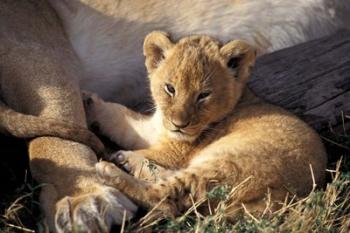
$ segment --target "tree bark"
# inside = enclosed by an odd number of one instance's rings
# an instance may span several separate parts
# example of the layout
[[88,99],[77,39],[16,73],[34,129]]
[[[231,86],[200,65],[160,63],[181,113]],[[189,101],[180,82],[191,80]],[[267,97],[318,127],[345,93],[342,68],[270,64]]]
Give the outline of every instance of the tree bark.
[[342,133],[350,128],[350,31],[343,30],[331,36],[315,40],[260,57],[257,61],[249,86],[256,95],[269,102],[282,107],[296,114],[321,133],[331,129]]

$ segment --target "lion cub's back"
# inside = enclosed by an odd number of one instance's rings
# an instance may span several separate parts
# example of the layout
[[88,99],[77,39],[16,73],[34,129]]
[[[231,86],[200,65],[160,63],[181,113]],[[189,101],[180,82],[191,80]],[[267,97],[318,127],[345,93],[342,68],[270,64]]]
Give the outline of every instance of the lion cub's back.
[[[265,171],[267,176],[278,176],[282,178],[282,182],[300,195],[305,195],[312,189],[312,171],[317,185],[323,185],[327,158],[325,150],[320,138],[314,130],[304,122],[292,114],[276,106],[265,103],[259,103],[242,107],[232,119],[234,123],[231,125],[229,137],[231,146],[236,150],[239,157],[243,158],[241,166],[246,167],[248,172],[251,168],[254,172],[257,169],[261,171],[262,178]],[[236,161],[241,160],[238,157]]]

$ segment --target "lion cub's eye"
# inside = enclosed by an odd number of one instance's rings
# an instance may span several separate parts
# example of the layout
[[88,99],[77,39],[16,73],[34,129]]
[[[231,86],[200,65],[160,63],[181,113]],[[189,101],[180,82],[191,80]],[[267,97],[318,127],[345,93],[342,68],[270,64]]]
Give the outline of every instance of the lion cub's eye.
[[197,98],[197,103],[201,102],[202,101],[208,97],[209,95],[210,97],[211,92],[203,92],[199,94]]
[[227,66],[232,69],[236,69],[239,65],[241,58],[242,57],[234,57],[232,58],[228,61]]
[[173,97],[175,94],[175,88],[170,84],[165,84],[165,90],[169,95]]

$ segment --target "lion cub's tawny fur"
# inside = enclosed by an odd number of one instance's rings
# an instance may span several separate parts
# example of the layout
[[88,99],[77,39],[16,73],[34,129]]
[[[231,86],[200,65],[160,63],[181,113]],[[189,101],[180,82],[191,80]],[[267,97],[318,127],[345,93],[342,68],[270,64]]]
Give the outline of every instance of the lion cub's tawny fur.
[[[95,95],[88,96],[88,117],[90,122],[98,122],[103,133],[122,146],[133,151],[121,151],[111,156],[111,161],[118,163],[133,175],[128,174],[113,164],[101,161],[97,166],[98,175],[107,183],[117,188],[141,205],[148,207],[153,207],[163,200],[159,208],[168,214],[175,214],[191,206],[190,193],[196,201],[206,197],[206,193],[216,186],[223,185],[231,188],[244,183],[231,199],[232,206],[226,210],[232,213],[240,209],[243,202],[250,211],[263,211],[266,207],[265,202],[267,193],[271,194],[272,208],[278,207],[278,203],[283,201],[288,193],[304,196],[313,188],[313,179],[319,185],[323,184],[326,162],[326,153],[318,135],[303,122],[289,112],[258,99],[245,87],[256,58],[256,51],[244,41],[235,40],[223,45],[216,40],[207,36],[196,36],[186,37],[174,44],[164,32],[153,32],[146,37],[144,44],[144,51],[151,89],[156,108],[155,112],[151,117],[136,113],[118,104],[105,103]],[[147,169],[151,160],[154,165],[152,169]]]

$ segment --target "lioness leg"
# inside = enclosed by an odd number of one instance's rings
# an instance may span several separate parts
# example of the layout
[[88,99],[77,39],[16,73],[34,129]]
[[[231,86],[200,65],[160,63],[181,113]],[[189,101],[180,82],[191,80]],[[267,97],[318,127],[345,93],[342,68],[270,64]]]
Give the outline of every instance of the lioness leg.
[[[86,127],[86,123],[82,101],[76,78],[80,76],[79,63],[66,39],[55,14],[45,1],[41,0],[35,2],[22,0],[18,1],[0,1],[0,18],[1,24],[0,37],[1,95],[6,104],[17,111],[28,114],[62,120]],[[104,186],[96,179],[94,165],[97,161],[96,156],[90,148],[82,144],[52,137],[41,137],[31,141],[29,146],[30,166],[33,177],[41,183],[46,184],[41,195],[42,205],[52,231],[65,232],[72,232],[76,226],[78,231],[91,232],[106,232],[112,223],[122,221],[124,208],[128,218],[137,208],[115,189]]]
[[108,229],[113,222],[118,223],[123,222],[123,212],[125,209],[128,219],[136,211],[136,207],[121,194],[117,190],[101,185],[96,179],[93,167],[96,161],[93,160],[94,154],[90,149],[81,144],[56,138],[36,138],[31,142],[29,150],[31,158],[31,170],[34,176],[40,183],[44,183],[44,190],[40,197],[47,220],[52,223],[55,222],[56,228],[59,232],[71,232],[74,227],[81,230],[95,232],[108,232]]

